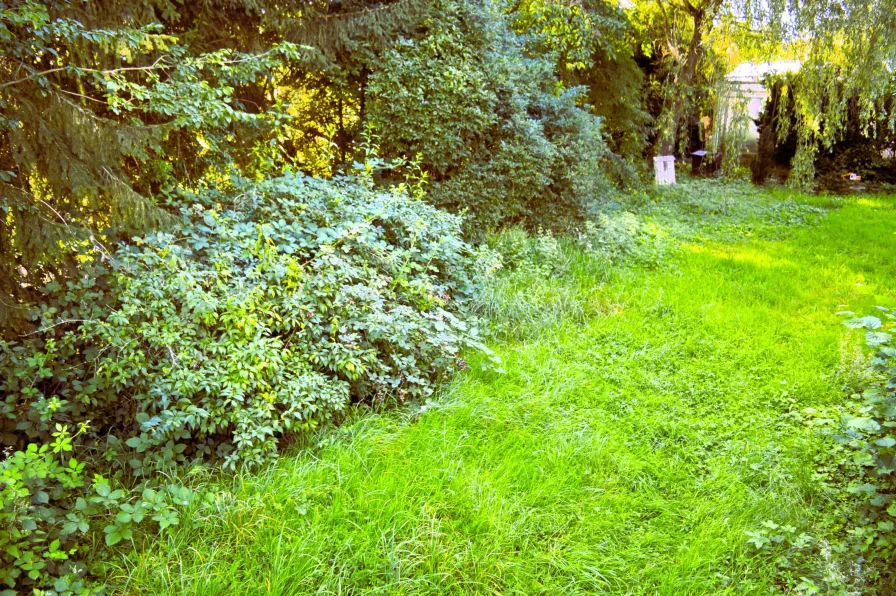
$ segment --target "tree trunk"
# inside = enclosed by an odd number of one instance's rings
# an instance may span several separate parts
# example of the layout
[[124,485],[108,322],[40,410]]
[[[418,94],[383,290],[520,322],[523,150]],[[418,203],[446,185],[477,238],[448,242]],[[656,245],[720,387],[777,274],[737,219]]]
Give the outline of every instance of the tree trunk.
[[691,96],[696,79],[698,65],[703,52],[702,42],[704,33],[703,28],[704,24],[707,20],[707,6],[694,8],[688,4],[688,11],[693,19],[693,33],[688,48],[685,63],[674,84],[674,99],[670,109],[669,128],[663,132],[660,145],[661,154],[668,155],[673,153],[680,128],[690,104],[689,97]]

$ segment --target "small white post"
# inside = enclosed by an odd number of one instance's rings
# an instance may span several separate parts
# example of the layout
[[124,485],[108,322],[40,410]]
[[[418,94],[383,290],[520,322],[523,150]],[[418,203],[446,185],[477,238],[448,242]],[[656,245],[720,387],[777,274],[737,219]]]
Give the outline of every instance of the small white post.
[[675,169],[675,157],[670,155],[671,156],[660,156],[654,157],[655,181],[657,185],[663,185],[676,184]]

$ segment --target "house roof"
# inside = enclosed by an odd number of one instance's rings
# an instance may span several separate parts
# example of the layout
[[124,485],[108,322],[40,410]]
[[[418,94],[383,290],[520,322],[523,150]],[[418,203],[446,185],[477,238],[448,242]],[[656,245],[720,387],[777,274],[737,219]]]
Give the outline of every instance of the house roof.
[[726,76],[727,80],[733,82],[756,83],[761,83],[767,74],[772,74],[794,72],[798,72],[801,66],[801,62],[797,60],[790,60],[788,61],[762,62],[761,63],[745,62],[740,64]]

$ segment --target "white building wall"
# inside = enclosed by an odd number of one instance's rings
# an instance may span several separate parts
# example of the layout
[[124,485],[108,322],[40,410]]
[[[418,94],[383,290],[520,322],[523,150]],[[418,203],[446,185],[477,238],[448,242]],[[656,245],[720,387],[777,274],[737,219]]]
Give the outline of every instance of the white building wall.
[[711,151],[717,151],[726,133],[737,117],[749,117],[746,128],[744,150],[746,154],[755,153],[758,147],[758,130],[754,120],[759,118],[769,94],[764,84],[765,75],[774,73],[797,72],[801,64],[797,61],[782,61],[771,63],[742,63],[726,76],[723,87],[720,91],[711,141]]

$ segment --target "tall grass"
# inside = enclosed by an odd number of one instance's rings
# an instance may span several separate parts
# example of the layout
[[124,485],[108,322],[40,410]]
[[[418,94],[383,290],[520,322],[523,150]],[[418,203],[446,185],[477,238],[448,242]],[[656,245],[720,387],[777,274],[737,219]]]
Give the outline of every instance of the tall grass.
[[[874,304],[896,306],[896,203],[892,198],[850,199],[826,215],[795,209],[787,198],[745,194],[729,210],[748,200],[752,211],[714,237],[705,214],[654,203],[655,221],[670,228],[692,222],[687,234],[672,233],[678,248],[663,266],[632,268],[570,240],[558,241],[556,268],[509,272],[495,280],[480,302],[481,313],[497,323],[495,346],[506,373],[480,369],[477,359],[433,401],[386,413],[361,412],[270,467],[208,482],[215,496],[190,507],[177,530],[160,539],[145,538],[108,570],[110,585],[122,592],[146,594],[664,594],[766,594],[806,588],[804,578],[835,591],[861,587],[869,570],[857,570],[849,553],[836,553],[842,536],[830,521],[831,497],[814,473],[813,459],[826,445],[793,413],[835,402],[862,371],[857,341],[845,333],[835,311],[865,312]],[[746,535],[768,522],[790,525],[812,539],[805,553],[757,552]]]

